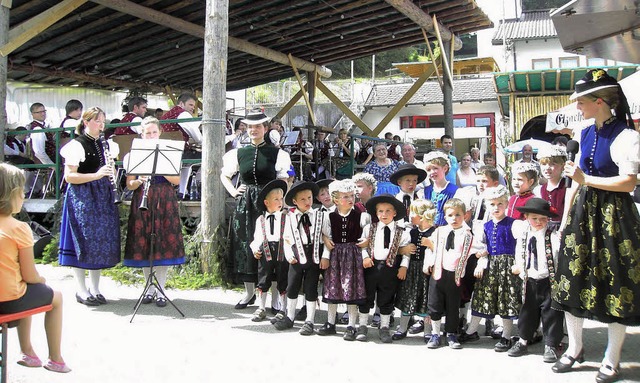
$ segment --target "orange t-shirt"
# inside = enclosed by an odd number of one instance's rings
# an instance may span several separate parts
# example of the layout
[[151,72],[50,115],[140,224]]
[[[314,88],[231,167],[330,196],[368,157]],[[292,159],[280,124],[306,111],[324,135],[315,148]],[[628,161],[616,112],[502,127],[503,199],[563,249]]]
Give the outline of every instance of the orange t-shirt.
[[0,217],[0,302],[16,300],[25,294],[27,284],[22,278],[19,261],[19,250],[22,249],[32,247],[34,243],[31,229],[27,223],[19,221],[12,217],[8,216]]

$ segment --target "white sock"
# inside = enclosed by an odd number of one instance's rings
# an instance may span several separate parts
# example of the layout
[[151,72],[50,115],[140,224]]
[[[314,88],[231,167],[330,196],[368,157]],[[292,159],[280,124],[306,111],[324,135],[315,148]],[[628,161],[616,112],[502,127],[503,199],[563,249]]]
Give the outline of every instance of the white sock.
[[296,299],[289,299],[287,302],[287,308],[286,312],[288,318],[294,321],[296,312],[297,301],[297,297]]
[[101,270],[89,270],[89,274],[91,285],[91,292],[94,296],[100,294],[99,285]]
[[519,339],[519,343],[525,346],[527,346],[528,343],[527,340],[525,340],[521,338]]
[[[150,272],[150,267],[144,267],[142,268],[145,281],[145,284],[147,280],[148,280]],[[147,291],[146,295],[153,295],[156,293],[156,289],[154,285],[150,285],[148,290]]]
[[508,339],[510,339],[512,335],[514,330],[513,319],[502,319],[503,330],[502,337]]
[[478,330],[479,325],[482,318],[481,317],[472,315],[468,327],[466,331],[467,334],[472,334]]
[[432,320],[432,334],[436,335],[440,335],[441,333],[441,320]]
[[389,314],[381,314],[381,317],[380,328],[389,328],[391,315]]
[[[285,307],[288,307],[288,299],[286,296],[286,292],[282,294],[279,294],[277,291],[276,293],[278,298],[277,303],[278,301],[277,305],[280,307],[277,309],[282,310],[284,310]],[[296,297],[296,301],[297,303],[297,299]]]
[[359,313],[359,319],[358,317],[359,326],[365,326],[365,328],[368,324],[368,321],[369,313]]
[[245,297],[240,302],[244,304],[248,303],[255,294],[255,283],[249,282],[244,282],[245,290]]
[[432,323],[432,322],[429,317],[426,317],[422,318],[424,321],[424,334],[432,334],[432,328],[433,330]]
[[309,322],[314,323],[315,319],[315,314],[317,305],[316,301],[306,301],[306,305],[307,311],[306,321]]
[[400,322],[399,327],[400,325],[399,331],[403,333],[407,332],[408,330],[408,325],[411,318],[411,316],[407,315],[402,315],[400,318]]
[[330,324],[335,325],[336,319],[337,308],[337,304],[328,304],[327,313],[328,316],[327,321]]
[[565,311],[565,318],[568,336],[568,345],[567,349],[566,354],[573,357],[576,357],[583,347],[582,338],[582,332],[584,319],[575,316]]
[[154,269],[159,287],[164,291],[166,283],[168,272],[169,266],[155,266]]
[[258,290],[259,298],[259,308],[264,310],[266,307],[267,296],[268,294],[267,292]]
[[[625,339],[626,331],[626,326],[618,323],[610,323],[608,326],[608,342],[603,361],[602,360],[602,365],[608,365],[618,369],[621,356],[621,350]],[[603,370],[601,367],[601,371],[605,373],[611,373],[611,370]]]
[[273,281],[271,285],[271,306],[279,310],[282,310],[285,306],[280,305],[281,301],[279,297],[281,295],[280,294],[277,288],[277,282]]
[[349,316],[348,325],[348,326],[355,327],[356,323],[356,320],[358,316],[358,306],[356,305],[347,305],[347,311]]
[[86,286],[86,283],[85,270],[80,268],[73,268],[77,285],[77,292],[79,296],[83,299],[89,298],[90,294]]

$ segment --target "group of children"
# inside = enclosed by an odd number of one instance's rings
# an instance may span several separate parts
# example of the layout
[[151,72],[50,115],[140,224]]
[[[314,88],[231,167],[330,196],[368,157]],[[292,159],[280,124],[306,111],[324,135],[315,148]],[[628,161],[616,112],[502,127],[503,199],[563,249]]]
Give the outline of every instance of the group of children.
[[[322,183],[298,182],[288,190],[286,182],[275,180],[262,189],[265,213],[258,218],[251,248],[260,261],[258,290],[261,300],[252,320],[260,321],[266,318],[266,294],[272,283],[276,283],[285,312],[275,316],[272,322],[277,330],[292,329],[296,318],[297,299],[301,289],[305,299],[306,315],[299,331],[302,335],[335,335],[338,305],[345,303],[348,319],[343,339],[367,341],[370,312],[376,305],[380,313],[379,340],[384,343],[405,339],[414,320],[432,324],[424,327],[424,340],[431,349],[445,344],[454,349],[462,348],[463,343],[480,339],[477,331],[483,317],[487,322],[497,315],[502,318],[503,332],[494,350],[515,357],[525,354],[541,322],[545,341],[544,362],[555,362],[560,355],[563,323],[563,312],[551,310],[551,290],[554,284],[555,258],[559,248],[559,225],[565,186],[561,171],[567,155],[564,147],[555,147],[539,153],[541,172],[547,182],[537,188],[539,174],[534,163],[516,163],[512,169],[514,195],[499,183],[498,171],[489,165],[478,169],[476,187],[458,188],[444,178],[450,166],[447,154],[435,151],[425,155],[425,170],[409,165],[402,165],[389,179],[402,190],[396,195],[375,195],[375,179],[364,172],[351,179]],[[327,322],[316,329],[315,320],[320,278],[322,282],[322,299],[327,305]],[[395,308],[401,312],[399,327],[394,333],[389,328]],[[470,316],[471,320],[466,329],[460,327],[460,318]],[[312,207],[319,194],[324,196],[321,208]],[[515,337],[514,319],[517,323],[519,338]],[[430,184],[420,188],[427,177]],[[440,332],[444,318],[444,335]]]

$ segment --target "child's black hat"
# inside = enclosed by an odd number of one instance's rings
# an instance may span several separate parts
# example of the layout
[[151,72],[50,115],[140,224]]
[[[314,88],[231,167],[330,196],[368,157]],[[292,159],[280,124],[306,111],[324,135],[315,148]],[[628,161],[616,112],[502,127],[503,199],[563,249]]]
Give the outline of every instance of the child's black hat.
[[372,217],[376,217],[376,208],[377,204],[382,203],[388,203],[394,206],[396,211],[396,215],[394,218],[395,221],[402,220],[406,215],[406,209],[403,203],[390,194],[381,194],[383,195],[376,196],[372,198],[367,201],[366,206],[367,211]]
[[618,83],[616,79],[607,74],[607,72],[602,69],[594,69],[588,71],[582,79],[575,83],[575,92],[570,96],[570,100],[573,100],[577,98],[605,88],[618,87]]
[[285,203],[289,206],[293,207],[294,206],[293,200],[298,192],[305,190],[311,190],[314,199],[318,196],[319,188],[317,184],[313,182],[297,181],[288,191],[285,196]]
[[[319,180],[315,182],[318,187],[319,190],[323,188],[328,188],[331,183],[336,180],[328,178],[330,179],[325,179]],[[316,200],[317,202],[317,198],[315,198]],[[319,200],[318,202],[320,202]]]
[[557,211],[552,207],[549,202],[541,198],[534,197],[528,200],[524,206],[520,207],[516,207],[516,211],[517,210],[522,213],[531,213],[538,214],[553,218],[558,217]]
[[285,180],[279,179],[270,181],[267,185],[266,184],[260,192],[258,196],[257,205],[260,210],[266,210],[266,206],[264,205],[264,201],[269,193],[270,192],[275,189],[282,189],[284,195],[287,191],[288,186]]
[[390,180],[393,184],[398,185],[398,180],[402,177],[406,175],[418,175],[418,183],[422,182],[426,179],[427,175],[426,171],[422,169],[418,168],[412,164],[404,164],[399,166],[397,170],[389,177]]

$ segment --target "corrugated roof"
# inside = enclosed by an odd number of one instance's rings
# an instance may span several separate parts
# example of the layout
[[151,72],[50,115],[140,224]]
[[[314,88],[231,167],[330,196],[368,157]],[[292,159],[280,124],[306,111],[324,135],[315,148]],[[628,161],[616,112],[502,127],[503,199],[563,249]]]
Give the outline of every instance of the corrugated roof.
[[551,38],[557,37],[557,33],[550,16],[549,11],[546,10],[542,11],[533,11],[523,12],[519,19],[512,19],[501,21],[494,34],[492,41],[493,45],[502,45],[505,38],[508,40],[529,40]]
[[[464,79],[454,81],[453,94],[453,103],[467,102],[490,101],[496,101],[497,97],[493,82],[493,77],[486,78]],[[376,85],[371,95],[365,104],[366,108],[392,106],[399,102],[400,100],[412,85],[412,83],[400,84]],[[406,105],[435,104],[443,102],[443,94],[437,81],[427,81],[409,101]]]

